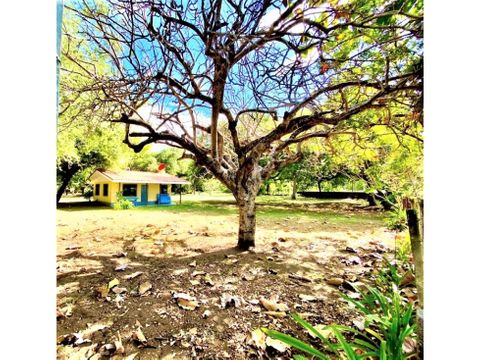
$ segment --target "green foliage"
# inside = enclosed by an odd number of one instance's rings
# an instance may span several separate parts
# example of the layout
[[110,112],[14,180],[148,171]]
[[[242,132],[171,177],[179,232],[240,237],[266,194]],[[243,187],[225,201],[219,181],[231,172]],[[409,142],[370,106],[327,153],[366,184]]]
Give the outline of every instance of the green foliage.
[[211,194],[217,192],[225,192],[225,193],[229,192],[225,185],[223,185],[220,181],[215,178],[209,178],[203,182],[203,190]]
[[398,232],[405,230],[407,227],[407,222],[405,210],[402,209],[398,207],[397,207],[392,210],[388,212],[386,219],[386,225],[389,230],[400,231]]
[[122,143],[124,132],[124,126],[103,121],[115,115],[115,108],[105,100],[101,91],[93,91],[83,92],[78,90],[88,86],[93,80],[87,76],[82,76],[83,70],[81,66],[91,66],[81,61],[88,57],[94,60],[96,74],[109,74],[112,70],[105,57],[97,54],[83,42],[79,39],[78,34],[80,26],[76,18],[66,11],[63,23],[64,28],[62,42],[59,115],[57,130],[57,184],[60,190],[68,187],[81,192],[88,182],[88,178],[96,168],[127,169],[145,171],[156,171],[158,166],[155,156],[149,152],[148,147],[139,153],[135,153]]
[[274,339],[280,340],[286,344],[313,356],[322,359],[327,359],[329,358],[318,350],[296,338],[283,333],[265,328],[260,329],[269,336]]
[[367,287],[367,291],[357,290],[361,298],[357,300],[342,294],[344,298],[354,306],[364,317],[364,329],[360,331],[349,326],[332,325],[326,326],[324,330],[330,329],[336,338],[335,342],[320,333],[314,326],[303,319],[297,314],[292,314],[293,320],[321,341],[323,349],[317,349],[306,343],[293,337],[274,330],[262,329],[266,334],[316,358],[329,359],[331,353],[337,358],[345,358],[351,360],[363,359],[371,357],[382,359],[391,359],[402,360],[407,358],[410,354],[406,354],[404,350],[404,344],[407,339],[415,336],[416,325],[414,319],[415,314],[413,305],[405,301],[400,295],[399,286],[403,279],[395,265],[388,263],[388,267],[384,269],[382,275],[378,278],[383,292],[375,288]]
[[155,154],[151,153],[149,148],[147,145],[141,152],[137,153],[130,152],[128,159],[127,167],[129,170],[142,171],[156,172],[158,169],[158,163]]
[[384,342],[385,352],[388,359],[397,359],[401,360],[405,358],[403,347],[406,338],[413,335],[416,327],[415,322],[413,305],[404,301],[401,296],[396,286],[392,284],[390,294],[383,294],[375,288],[369,288],[367,293],[360,292],[362,296],[360,302],[348,297],[344,297],[356,306],[366,317],[365,324],[365,331],[375,338],[374,342],[379,347],[382,342]]
[[117,195],[117,201],[114,203],[113,208],[113,209],[118,210],[133,209],[135,207],[133,203],[129,200],[123,197],[122,193],[120,192],[119,192],[115,195]]
[[86,199],[90,201],[91,197],[93,197],[94,193],[94,192],[92,188],[89,188],[89,189],[83,192],[83,197]]
[[[59,113],[57,128],[57,183],[59,187],[58,197],[69,186],[81,191],[85,186],[88,178],[95,169],[99,167],[112,168],[121,167],[121,159],[130,151],[126,145],[122,144],[124,132],[120,125],[103,121],[114,113],[114,109],[105,100],[101,91],[78,92],[78,90],[93,83],[93,79],[82,75],[82,66],[93,67],[98,75],[112,72],[105,56],[96,53],[77,37],[81,27],[78,19],[69,12],[65,10],[63,22],[62,45],[61,61]],[[93,62],[88,64],[82,62],[88,56]]]
[[194,165],[193,160],[189,159],[181,159],[183,152],[183,150],[176,148],[167,148],[153,154],[156,159],[157,163],[164,163],[166,166],[166,172],[173,175],[178,176],[184,176],[188,173],[191,166]]
[[184,175],[191,184],[190,188],[193,192],[198,191],[206,191],[205,186],[205,182],[213,176],[204,168],[198,166],[192,161],[188,166]]

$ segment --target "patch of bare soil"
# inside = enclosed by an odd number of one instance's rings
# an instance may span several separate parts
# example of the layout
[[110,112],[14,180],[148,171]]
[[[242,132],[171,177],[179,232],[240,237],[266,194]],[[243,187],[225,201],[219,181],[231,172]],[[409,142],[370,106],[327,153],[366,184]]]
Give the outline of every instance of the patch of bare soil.
[[[373,270],[384,252],[393,244],[394,234],[386,231],[378,220],[345,225],[332,222],[320,224],[315,220],[290,218],[281,220],[263,219],[258,221],[257,246],[253,251],[241,252],[235,251],[237,218],[233,215],[206,215],[151,211],[117,211],[106,209],[58,211],[57,276],[57,359],[257,359],[290,358],[294,351],[270,344],[260,345],[251,331],[261,327],[280,330],[315,344],[314,340],[289,318],[288,312],[297,312],[314,324],[351,324],[356,315],[340,297],[340,292],[349,293],[352,284],[370,283]],[[355,217],[355,208],[344,209]]]

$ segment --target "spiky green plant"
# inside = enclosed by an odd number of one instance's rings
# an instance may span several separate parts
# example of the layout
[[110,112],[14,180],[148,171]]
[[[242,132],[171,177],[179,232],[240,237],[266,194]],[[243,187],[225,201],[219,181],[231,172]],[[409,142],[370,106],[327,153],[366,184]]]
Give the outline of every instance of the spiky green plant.
[[[293,314],[292,318],[300,325],[321,340],[324,347],[322,351],[296,338],[277,331],[264,328],[261,329],[269,336],[281,341],[301,351],[320,359],[330,359],[331,354],[338,358],[352,360],[375,358],[382,360],[392,359],[403,360],[409,354],[404,354],[403,345],[406,339],[414,335],[415,327],[413,312],[413,306],[404,302],[401,297],[396,286],[392,285],[392,296],[385,295],[373,288],[368,288],[367,292],[360,292],[361,298],[356,300],[344,295],[345,299],[353,304],[355,308],[365,315],[364,331],[359,331],[351,327],[336,325],[328,326],[324,329],[331,329],[336,338],[336,342],[332,342],[311,325],[297,314]],[[345,332],[353,335],[354,339],[349,341],[344,337]],[[300,355],[295,355],[293,359],[305,359]],[[329,354],[325,353],[325,349]]]

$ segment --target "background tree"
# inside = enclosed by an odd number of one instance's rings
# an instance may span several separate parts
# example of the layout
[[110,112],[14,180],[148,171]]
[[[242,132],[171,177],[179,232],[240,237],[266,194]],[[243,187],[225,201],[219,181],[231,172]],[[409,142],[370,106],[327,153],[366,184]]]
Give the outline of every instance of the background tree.
[[[99,92],[78,93],[75,89],[91,85],[93,81],[83,76],[81,62],[94,61],[96,70],[100,74],[107,74],[110,69],[105,57],[98,53],[93,51],[76,35],[79,30],[79,20],[67,12],[63,17],[62,51],[60,56],[61,66],[59,112],[57,131],[57,194],[56,198],[57,204],[74,177],[77,187],[81,187],[95,167],[106,167],[114,164],[119,155],[118,144],[122,137],[122,129],[116,124],[101,122],[102,117],[106,116],[105,109],[102,104],[96,101]],[[123,152],[127,149],[124,145]]]
[[126,162],[127,163],[126,168],[129,170],[138,171],[142,171],[157,172],[159,164],[157,158],[154,153],[151,152],[151,148],[147,146],[139,153],[135,153],[129,152]]
[[64,32],[62,42],[59,113],[57,139],[57,204],[69,186],[82,193],[88,181],[88,178],[96,168],[127,169],[149,171],[156,171],[158,167],[156,159],[147,148],[138,153],[132,152],[125,144],[121,144],[124,134],[123,126],[103,120],[114,110],[101,100],[104,95],[99,91],[86,92],[80,93],[76,91],[79,87],[91,86],[94,80],[84,77],[83,67],[89,64],[94,64],[95,71],[100,74],[108,74],[112,69],[108,62],[108,57],[104,56],[88,47],[79,35],[79,19],[66,12],[63,21]]
[[190,166],[194,162],[190,159],[182,159],[183,151],[177,148],[167,148],[153,154],[158,164],[159,163],[164,163],[166,166],[166,172],[170,174],[183,177],[187,175],[189,171]]
[[[108,1],[106,7],[98,6],[92,1],[84,0],[67,7],[82,20],[81,33],[91,48],[108,57],[114,74],[99,74],[92,64],[82,66],[83,74],[94,82],[79,88],[80,92],[99,91],[104,95],[100,100],[115,108],[111,120],[126,124],[125,143],[137,152],[150,143],[160,142],[181,148],[200,166],[205,167],[232,192],[239,208],[239,248],[245,249],[255,244],[255,199],[262,183],[278,170],[301,159],[301,143],[312,138],[330,138],[345,132],[353,117],[373,109],[388,108],[397,101],[402,104],[404,118],[422,125],[421,103],[422,93],[422,2],[405,2],[401,7],[391,5],[395,2],[366,0],[318,2],[268,0],[262,1],[219,0],[193,1]],[[141,109],[147,107],[153,110],[145,117]],[[268,119],[269,126],[264,126],[267,121],[257,122],[260,115]],[[266,157],[269,161],[260,165]]]

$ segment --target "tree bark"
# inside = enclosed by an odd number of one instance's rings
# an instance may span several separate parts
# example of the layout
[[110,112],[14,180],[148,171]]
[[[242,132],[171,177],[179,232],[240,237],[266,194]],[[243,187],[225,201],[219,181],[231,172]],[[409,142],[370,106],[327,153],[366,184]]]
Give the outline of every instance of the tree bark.
[[419,355],[422,360],[423,356],[423,306],[424,284],[424,261],[423,238],[423,200],[420,201],[420,204],[410,199],[409,206],[406,210],[412,252],[414,261],[416,282],[418,299],[417,324],[418,328],[417,332],[418,336],[418,343]]
[[318,191],[318,192],[322,192],[322,190],[321,185],[322,181],[321,179],[317,181]]
[[239,209],[239,227],[238,242],[237,247],[241,250],[247,250],[251,247],[255,246],[256,218],[256,213],[255,194],[246,194],[246,196],[237,200],[237,202]]
[[61,198],[72,178],[80,169],[79,165],[73,164],[65,173],[62,180],[62,183],[57,190],[56,199],[56,203],[58,204],[59,203]]
[[297,182],[295,178],[293,181],[292,189],[292,193],[291,198],[292,200],[296,200],[297,188]]

